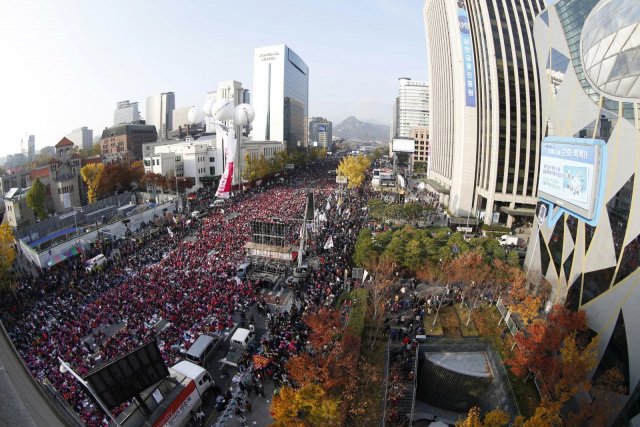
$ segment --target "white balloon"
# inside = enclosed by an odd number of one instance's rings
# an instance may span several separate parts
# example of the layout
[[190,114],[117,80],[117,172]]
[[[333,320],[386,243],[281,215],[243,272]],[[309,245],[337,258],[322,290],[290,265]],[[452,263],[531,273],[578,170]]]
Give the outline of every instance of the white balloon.
[[211,98],[204,103],[203,110],[205,116],[210,117],[212,116],[212,111],[213,101]]
[[234,125],[245,126],[249,124],[254,120],[255,116],[255,112],[251,105],[247,104],[240,104],[235,108],[234,117]]
[[212,115],[216,120],[221,121],[231,120],[233,118],[234,110],[234,104],[233,99],[220,99],[213,104],[212,109]]
[[190,125],[202,123],[204,116],[203,118],[203,113],[201,109],[197,107],[191,107],[187,115],[188,121]]

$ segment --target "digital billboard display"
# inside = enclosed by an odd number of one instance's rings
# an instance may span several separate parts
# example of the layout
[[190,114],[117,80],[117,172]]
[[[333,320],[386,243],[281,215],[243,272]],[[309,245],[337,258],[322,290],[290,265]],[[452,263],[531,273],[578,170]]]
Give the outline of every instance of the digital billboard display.
[[415,140],[410,138],[393,138],[393,152],[415,153]]
[[326,132],[326,125],[318,125],[318,132]]
[[592,220],[595,215],[601,188],[602,178],[602,159],[605,148],[604,141],[590,139],[562,138],[546,138],[541,145],[541,151],[538,188],[539,197],[587,220]]

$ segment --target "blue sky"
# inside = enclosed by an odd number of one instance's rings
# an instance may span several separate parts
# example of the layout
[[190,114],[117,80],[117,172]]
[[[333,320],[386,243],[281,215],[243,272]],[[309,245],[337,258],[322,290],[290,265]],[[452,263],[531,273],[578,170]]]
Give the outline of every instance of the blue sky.
[[3,0],[0,4],[0,87],[2,98],[0,103],[1,155],[20,151],[20,138],[27,133],[36,134],[36,148],[54,144],[73,129],[87,125],[98,135],[104,127],[112,124],[115,102],[127,99],[139,102],[144,115],[146,96],[165,91],[175,91],[177,107],[203,104],[205,92],[215,89],[219,81],[235,79],[252,89],[253,51],[254,47],[286,43],[310,66],[309,114],[325,116],[336,123],[350,115],[389,125],[399,76],[406,76],[419,80],[427,80],[426,47],[421,0],[301,0],[171,1],[167,0],[131,1],[120,0],[100,1]]

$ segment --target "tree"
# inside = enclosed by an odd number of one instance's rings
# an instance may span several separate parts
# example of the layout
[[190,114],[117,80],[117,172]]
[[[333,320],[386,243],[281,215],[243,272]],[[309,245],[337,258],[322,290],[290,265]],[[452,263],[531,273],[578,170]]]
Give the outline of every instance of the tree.
[[246,153],[244,160],[244,163],[242,173],[242,178],[246,181],[250,183],[256,180],[256,166],[253,158],[250,153]]
[[101,179],[104,169],[104,165],[101,163],[91,163],[93,164],[88,164],[81,168],[81,175],[88,188],[88,199],[89,203],[94,203],[97,199],[97,191],[100,185]]
[[383,325],[385,314],[385,302],[390,295],[390,291],[394,281],[396,268],[396,263],[391,257],[384,255],[375,258],[364,264],[371,274],[371,279],[364,282],[363,287],[368,290],[369,294],[368,315],[369,323],[374,329],[369,335],[369,345],[370,349],[374,348],[377,342],[379,332]]
[[0,290],[7,290],[11,289],[11,280],[9,276],[9,271],[16,257],[15,245],[15,241],[12,229],[7,222],[0,224]]
[[348,188],[356,188],[361,186],[364,182],[366,175],[366,171],[370,165],[370,160],[365,156],[360,155],[356,156],[348,156],[343,159],[338,166],[338,175],[346,176],[348,180]]
[[47,213],[45,208],[46,192],[46,188],[41,182],[38,177],[36,179],[27,193],[26,200],[27,206],[35,212],[39,219],[43,220],[47,217]]
[[272,415],[275,421],[274,426],[277,427],[317,427],[333,425],[338,425],[340,417],[338,409],[339,403],[337,399],[329,397],[325,391],[318,385],[314,384],[309,384],[296,391],[288,387],[283,387],[278,395],[274,396],[271,407]]
[[481,412],[479,407],[472,407],[468,413],[467,418],[456,422],[456,427],[501,427],[509,424],[510,418],[506,412],[498,409],[488,412],[481,421]]
[[[141,170],[137,164],[135,171],[133,168],[133,163],[131,166],[114,163],[105,165],[101,180],[99,186],[99,195],[102,197],[109,197],[115,194],[117,191],[130,189],[133,182],[141,182],[144,175],[144,169]],[[163,190],[167,185],[167,179],[161,179]],[[175,183],[175,177],[173,179]]]

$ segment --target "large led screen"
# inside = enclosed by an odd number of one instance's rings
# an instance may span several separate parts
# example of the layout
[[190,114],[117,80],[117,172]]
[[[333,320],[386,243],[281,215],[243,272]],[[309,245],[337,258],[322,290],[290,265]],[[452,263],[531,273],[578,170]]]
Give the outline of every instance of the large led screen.
[[585,219],[590,220],[594,218],[598,198],[601,185],[602,161],[602,154],[605,147],[603,141],[590,139],[560,138],[546,138],[542,143],[541,150],[539,179],[538,184],[538,196],[560,207]]

